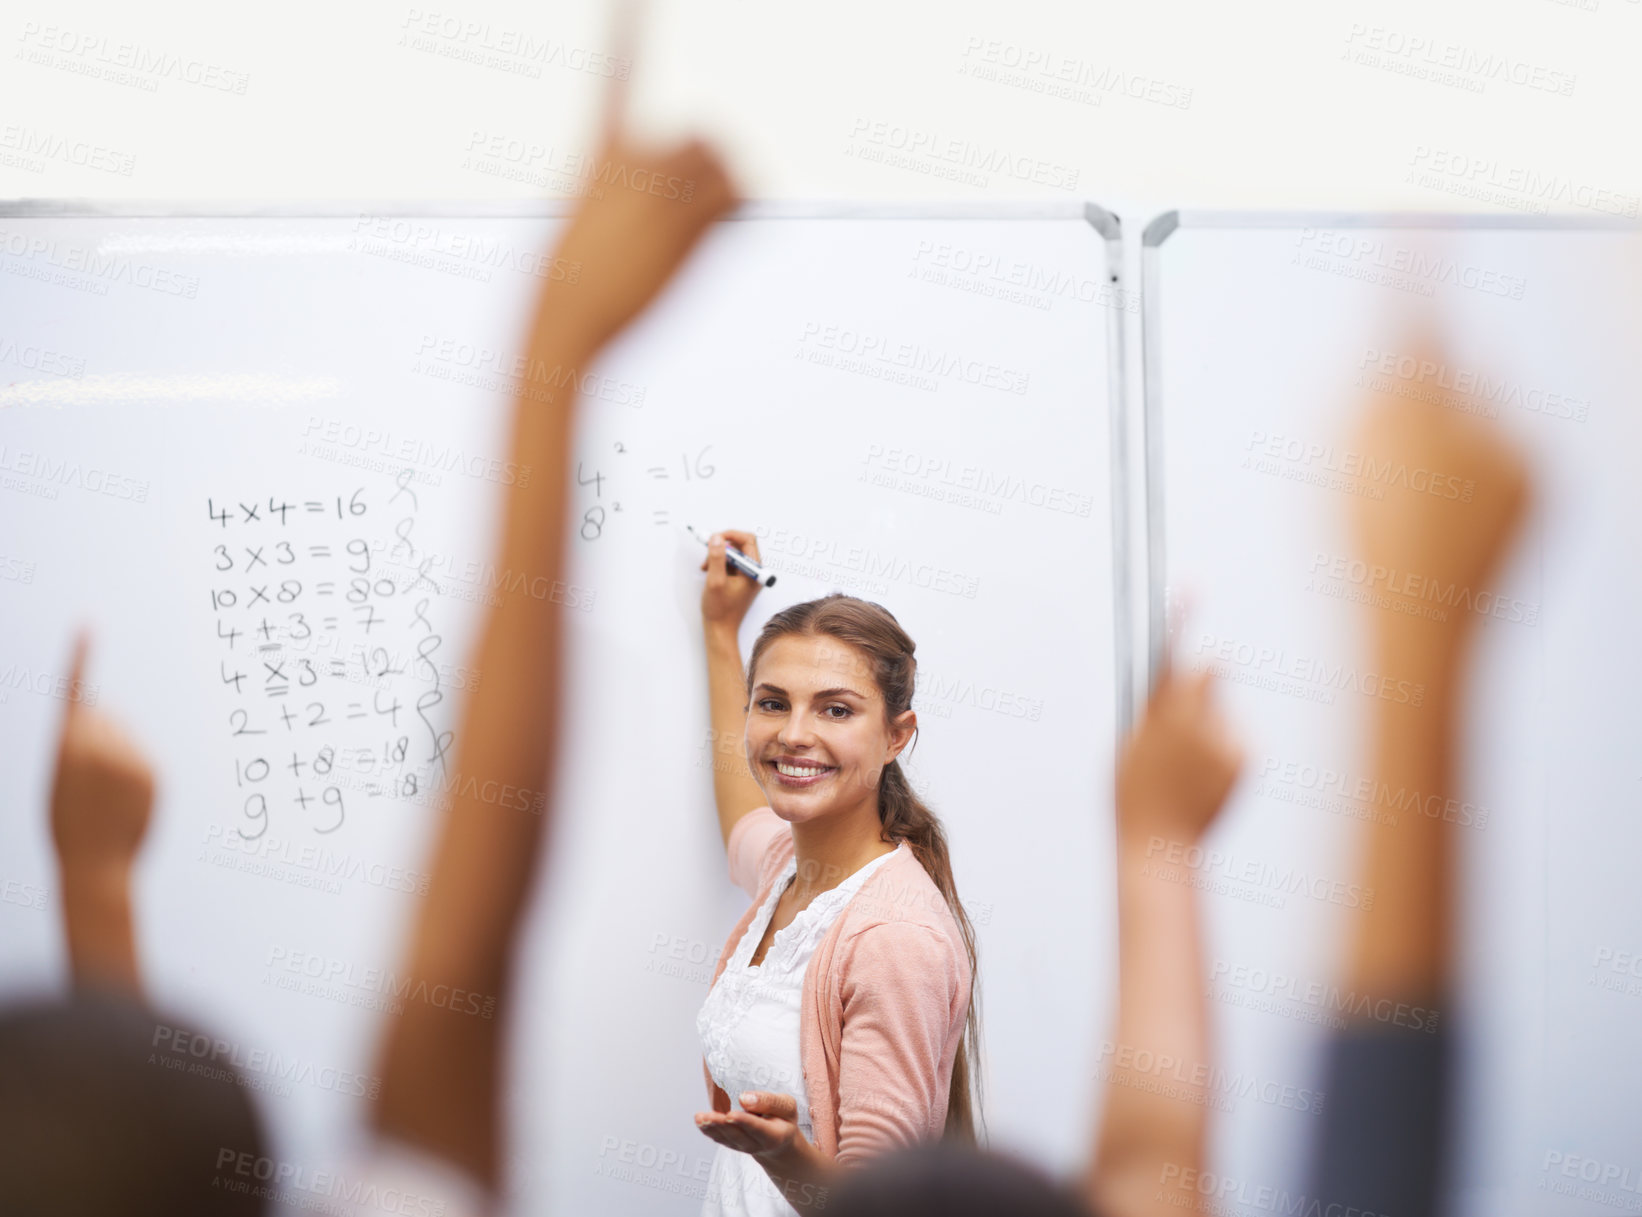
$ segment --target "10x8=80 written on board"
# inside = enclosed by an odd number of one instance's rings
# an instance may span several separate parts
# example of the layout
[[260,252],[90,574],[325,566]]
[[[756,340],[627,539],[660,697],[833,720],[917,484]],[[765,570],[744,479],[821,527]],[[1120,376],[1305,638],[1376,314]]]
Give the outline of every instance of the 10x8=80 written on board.
[[207,500],[208,526],[216,536],[233,529],[233,537],[211,543],[209,553],[210,600],[219,648],[218,673],[237,808],[236,832],[248,839],[260,838],[273,823],[330,835],[343,827],[357,798],[417,799],[431,792],[445,773],[454,736],[439,709],[466,680],[435,658],[445,643],[438,627],[440,589],[415,538],[420,506],[408,468],[396,478],[394,494],[378,505],[365,487],[286,502],[275,496]]

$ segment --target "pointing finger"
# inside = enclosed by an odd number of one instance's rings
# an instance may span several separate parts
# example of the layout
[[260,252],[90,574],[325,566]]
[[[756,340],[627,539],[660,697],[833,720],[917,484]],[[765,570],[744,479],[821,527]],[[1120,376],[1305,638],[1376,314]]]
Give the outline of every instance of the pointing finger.
[[600,125],[605,146],[613,146],[622,140],[627,126],[628,95],[634,48],[637,40],[640,17],[636,0],[618,0],[613,16],[611,36],[612,57],[619,65],[624,59],[629,68],[625,76],[619,72],[611,78],[606,91]]
[[82,627],[76,634],[73,645],[69,683],[71,706],[81,701],[86,663],[89,651],[89,631]]

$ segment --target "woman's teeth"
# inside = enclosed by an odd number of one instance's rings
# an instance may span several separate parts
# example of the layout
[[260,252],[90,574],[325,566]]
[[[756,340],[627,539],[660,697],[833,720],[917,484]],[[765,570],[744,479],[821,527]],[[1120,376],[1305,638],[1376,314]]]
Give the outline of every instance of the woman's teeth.
[[805,778],[817,776],[827,771],[826,767],[798,766],[780,762],[776,762],[776,767],[779,773],[787,777]]

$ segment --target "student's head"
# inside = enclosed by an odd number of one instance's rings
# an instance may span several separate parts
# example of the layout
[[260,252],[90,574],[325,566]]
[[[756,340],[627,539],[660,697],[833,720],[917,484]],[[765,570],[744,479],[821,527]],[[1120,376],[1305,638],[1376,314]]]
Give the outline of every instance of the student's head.
[[884,1155],[850,1172],[827,1208],[838,1217],[1091,1217],[1080,1198],[1069,1188],[1055,1182],[1038,1169],[1018,1159],[939,1141]]
[[[748,666],[747,756],[750,768],[777,815],[794,824],[843,815],[874,812],[883,838],[906,843],[940,890],[963,935],[973,978],[976,961],[973,929],[955,891],[947,843],[939,820],[914,792],[898,760],[918,729],[912,706],[916,679],[915,643],[882,606],[838,593],[785,608],[768,619],[754,644]],[[978,1045],[978,1002],[972,997],[965,1041],[954,1064],[947,1131],[964,1139],[974,1138],[968,1069]]]
[[202,1068],[199,1058],[171,1050],[178,1038],[209,1042],[117,995],[81,994],[67,1001],[36,1001],[0,1010],[0,1208],[37,1217],[119,1213],[124,1217],[253,1217],[264,1209],[257,1180],[221,1164],[263,1160],[266,1154],[261,1126],[249,1095],[230,1065]]

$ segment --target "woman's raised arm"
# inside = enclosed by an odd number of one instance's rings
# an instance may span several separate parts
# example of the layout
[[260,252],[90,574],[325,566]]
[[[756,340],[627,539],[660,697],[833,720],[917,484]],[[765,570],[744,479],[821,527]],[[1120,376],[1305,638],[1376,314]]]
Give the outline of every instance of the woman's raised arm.
[[754,534],[726,529],[712,535],[702,569],[708,572],[701,600],[706,649],[710,718],[709,753],[712,758],[714,791],[722,837],[727,849],[734,824],[749,812],[767,804],[767,799],[746,765],[744,741],[748,702],[738,634],[741,623],[760,587],[757,583],[728,569],[724,550],[730,544],[757,562],[760,554]]

